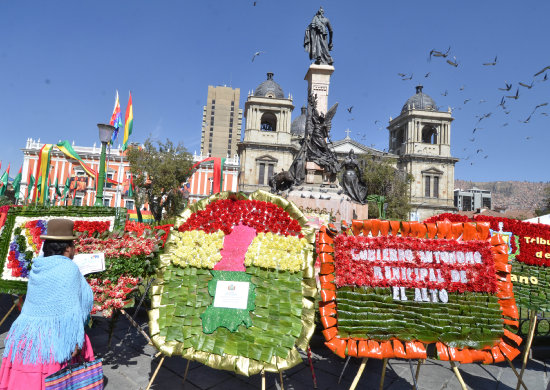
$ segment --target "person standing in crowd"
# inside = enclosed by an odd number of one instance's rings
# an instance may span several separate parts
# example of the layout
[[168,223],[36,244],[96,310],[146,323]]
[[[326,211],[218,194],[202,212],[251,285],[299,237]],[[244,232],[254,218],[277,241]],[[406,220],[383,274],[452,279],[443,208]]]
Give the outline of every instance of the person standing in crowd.
[[44,389],[46,377],[65,367],[69,363],[78,361],[79,354],[85,362],[95,360],[90,341],[84,331],[85,324],[89,318],[93,303],[93,294],[91,288],[73,261],[75,250],[73,230],[73,221],[65,219],[51,219],[47,225],[47,234],[39,237],[45,240],[43,246],[43,256],[35,258],[29,276],[26,298],[19,317],[14,321],[7,335],[0,373],[0,390],[27,389],[25,390]]

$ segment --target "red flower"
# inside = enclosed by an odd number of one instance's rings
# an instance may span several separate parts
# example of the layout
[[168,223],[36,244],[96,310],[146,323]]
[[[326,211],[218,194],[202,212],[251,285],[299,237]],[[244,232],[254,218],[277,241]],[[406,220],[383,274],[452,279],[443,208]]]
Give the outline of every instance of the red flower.
[[225,199],[213,202],[207,205],[205,210],[200,210],[196,212],[184,223],[178,227],[178,231],[182,232],[199,229],[209,233],[221,230],[226,234],[230,234],[232,227],[240,223],[253,228],[260,232],[271,232],[275,234],[298,236],[301,232],[301,227],[298,221],[290,217],[288,213],[278,206],[269,202],[265,202],[256,200],[236,200]]
[[[454,291],[473,291],[495,293],[497,288],[493,258],[489,243],[481,241],[469,241],[465,242],[440,239],[432,240],[404,237],[387,236],[371,237],[339,235],[334,239],[336,279],[336,286],[351,285],[381,287],[398,286],[411,288],[424,287]],[[482,263],[462,262],[439,259],[439,252],[446,253],[472,253],[479,252]],[[432,262],[423,262],[420,256],[420,251],[438,252],[437,257],[434,255]],[[368,250],[376,256],[372,259],[353,259],[352,254],[357,254]],[[408,257],[390,258],[391,253],[388,249],[402,250],[403,255],[405,250],[410,250]],[[467,277],[467,283],[452,278],[453,273]],[[374,272],[382,272],[382,278],[376,276]],[[421,279],[416,275],[423,275],[419,272],[426,272]]]

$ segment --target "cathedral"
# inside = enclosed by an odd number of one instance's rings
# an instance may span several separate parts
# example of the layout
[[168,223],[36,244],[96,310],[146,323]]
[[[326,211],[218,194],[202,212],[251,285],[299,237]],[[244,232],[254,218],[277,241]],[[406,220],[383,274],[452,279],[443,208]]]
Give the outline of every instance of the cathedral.
[[[357,155],[374,155],[393,162],[395,168],[413,176],[409,191],[409,199],[412,206],[410,220],[423,220],[435,214],[455,211],[454,202],[454,165],[459,160],[451,155],[451,123],[453,119],[450,111],[438,111],[435,101],[422,91],[422,86],[417,86],[415,94],[405,102],[398,116],[390,120],[387,128],[389,132],[388,152],[383,152],[366,146],[350,138],[349,134],[342,140],[333,142],[332,149],[341,161],[351,148]],[[275,174],[288,169],[300,147],[300,141],[304,138],[306,120],[305,107],[301,107],[301,113],[291,122],[291,115],[294,108],[291,94],[285,95],[283,89],[274,79],[274,73],[267,73],[267,78],[252,92],[248,93],[244,113],[245,119],[244,139],[236,145],[240,163],[239,190],[248,193],[260,189],[269,190],[268,179]]]

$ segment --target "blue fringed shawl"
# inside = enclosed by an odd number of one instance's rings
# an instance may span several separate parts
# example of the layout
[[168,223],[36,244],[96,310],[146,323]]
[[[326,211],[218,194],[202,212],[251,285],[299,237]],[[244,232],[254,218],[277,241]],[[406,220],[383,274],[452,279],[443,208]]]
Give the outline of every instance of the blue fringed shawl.
[[34,260],[29,278],[26,298],[21,313],[12,325],[6,339],[4,357],[8,357],[10,353],[12,362],[16,359],[24,364],[33,363],[65,362],[69,360],[77,345],[81,348],[84,341],[84,324],[88,318],[93,305],[93,294],[91,288],[74,263],[67,257],[57,255],[46,257],[39,257]]

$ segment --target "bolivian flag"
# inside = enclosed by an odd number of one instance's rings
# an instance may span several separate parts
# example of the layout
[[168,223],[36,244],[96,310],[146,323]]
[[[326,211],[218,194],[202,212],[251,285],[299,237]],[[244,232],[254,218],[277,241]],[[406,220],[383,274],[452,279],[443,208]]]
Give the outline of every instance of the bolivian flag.
[[[47,180],[49,176],[51,152],[53,148],[53,144],[45,144],[41,149],[39,153],[38,166],[38,173],[37,171],[38,180],[36,184],[35,190],[33,198],[38,200],[39,203],[44,204],[47,184]],[[37,199],[37,192],[40,187],[40,192]]]
[[90,168],[81,158],[78,154],[72,147],[68,140],[60,142],[56,145],[66,156],[79,162],[81,167],[85,170],[88,175],[95,178],[97,175],[96,171]]

